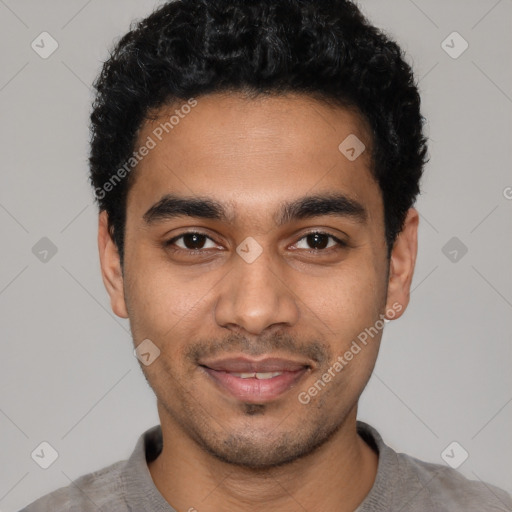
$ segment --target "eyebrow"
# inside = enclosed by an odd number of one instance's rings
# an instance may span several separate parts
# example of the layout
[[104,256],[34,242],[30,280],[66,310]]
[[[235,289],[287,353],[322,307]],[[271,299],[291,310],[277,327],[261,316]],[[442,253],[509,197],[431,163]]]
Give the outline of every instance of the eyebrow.
[[[302,220],[325,215],[349,218],[360,223],[366,222],[368,215],[367,211],[361,203],[343,194],[337,193],[324,194],[305,196],[284,204],[273,218],[278,227],[296,220]],[[217,220],[227,223],[233,223],[236,217],[229,212],[223,204],[208,197],[184,197],[171,194],[166,194],[157,203],[147,210],[143,217],[146,224],[151,225],[183,216],[204,219]]]

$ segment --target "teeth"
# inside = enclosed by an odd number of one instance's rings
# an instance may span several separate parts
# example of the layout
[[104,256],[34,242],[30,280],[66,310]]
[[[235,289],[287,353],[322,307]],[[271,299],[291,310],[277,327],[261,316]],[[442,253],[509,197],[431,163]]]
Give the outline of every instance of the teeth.
[[282,374],[282,372],[268,372],[264,373],[256,373],[256,378],[259,379],[263,380],[270,379],[276,376],[278,376]]
[[246,379],[247,378],[256,378],[260,380],[266,380],[278,376],[282,374],[282,372],[263,372],[255,373],[257,372],[249,373],[241,373],[229,372],[234,376],[240,378]]

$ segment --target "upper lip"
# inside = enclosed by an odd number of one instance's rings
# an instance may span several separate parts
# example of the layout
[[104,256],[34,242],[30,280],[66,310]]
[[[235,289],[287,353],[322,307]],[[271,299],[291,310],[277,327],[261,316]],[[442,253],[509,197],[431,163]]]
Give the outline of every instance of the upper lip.
[[199,362],[200,366],[204,366],[217,371],[222,371],[238,373],[262,373],[266,372],[297,371],[311,366],[308,363],[296,361],[289,359],[270,357],[258,360],[240,356],[238,357],[230,357],[209,361]]

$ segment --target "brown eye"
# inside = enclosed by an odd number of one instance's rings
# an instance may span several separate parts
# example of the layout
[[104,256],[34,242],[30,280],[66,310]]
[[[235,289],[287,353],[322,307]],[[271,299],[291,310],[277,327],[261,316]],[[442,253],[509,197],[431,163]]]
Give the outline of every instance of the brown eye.
[[[297,248],[302,249],[317,251],[322,251],[326,249],[329,249],[337,245],[342,247],[346,247],[346,243],[336,237],[327,233],[317,232],[313,232],[315,233],[310,233],[303,237],[299,241],[296,245]],[[299,246],[302,244],[302,247]]]
[[[203,249],[207,249],[216,247],[215,243],[207,236],[203,234],[196,232],[191,232],[187,233],[184,233],[166,242],[165,246],[172,246],[174,245],[180,249],[185,250],[194,251]],[[209,241],[212,246],[206,246]]]
[[307,236],[306,239],[311,248],[316,249],[324,249],[328,246],[329,240],[330,237],[324,234],[315,233]]

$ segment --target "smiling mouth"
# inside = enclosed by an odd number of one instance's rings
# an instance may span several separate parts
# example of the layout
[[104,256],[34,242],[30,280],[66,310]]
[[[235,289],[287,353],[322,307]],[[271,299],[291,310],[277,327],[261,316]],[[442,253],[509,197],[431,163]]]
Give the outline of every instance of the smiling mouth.
[[311,368],[309,363],[276,358],[267,358],[260,360],[249,359],[244,356],[240,357],[218,360],[210,362],[207,361],[199,365],[219,391],[245,403],[258,403],[269,402],[282,396],[304,378]]

